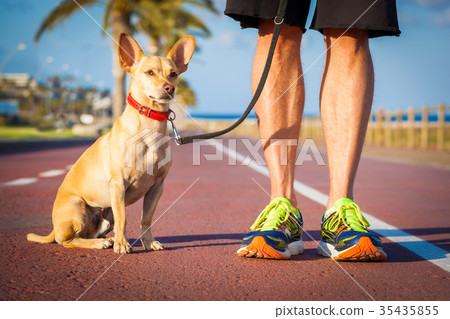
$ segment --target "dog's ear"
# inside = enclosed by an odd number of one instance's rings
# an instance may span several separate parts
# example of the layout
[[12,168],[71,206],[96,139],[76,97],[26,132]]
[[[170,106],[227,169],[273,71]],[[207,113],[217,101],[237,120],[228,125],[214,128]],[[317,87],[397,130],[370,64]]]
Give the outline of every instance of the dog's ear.
[[140,60],[144,55],[143,51],[138,44],[134,39],[134,38],[127,34],[123,33],[120,35],[119,46],[119,56],[122,69],[128,72],[128,73],[132,73],[136,68]]
[[175,64],[177,68],[179,73],[183,73],[187,70],[188,64],[193,54],[195,47],[195,41],[194,37],[189,35],[190,36],[185,36],[176,42],[175,44],[169,52],[167,56],[168,58],[172,59]]

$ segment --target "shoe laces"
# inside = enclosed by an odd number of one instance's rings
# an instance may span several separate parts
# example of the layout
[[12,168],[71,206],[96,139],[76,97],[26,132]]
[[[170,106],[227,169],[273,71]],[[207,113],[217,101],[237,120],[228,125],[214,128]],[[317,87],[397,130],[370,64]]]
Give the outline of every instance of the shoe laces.
[[332,215],[328,223],[329,226],[328,229],[333,232],[337,231],[341,221],[345,225],[352,230],[360,232],[368,232],[367,229],[370,225],[363,215],[359,207],[354,202],[349,204],[340,206],[338,211]]
[[260,214],[250,229],[256,231],[277,230],[278,226],[286,222],[287,222],[290,228],[290,229],[301,226],[297,221],[297,217],[292,219],[289,218],[292,212],[294,214],[294,209],[289,205],[283,201],[278,200],[273,200]]

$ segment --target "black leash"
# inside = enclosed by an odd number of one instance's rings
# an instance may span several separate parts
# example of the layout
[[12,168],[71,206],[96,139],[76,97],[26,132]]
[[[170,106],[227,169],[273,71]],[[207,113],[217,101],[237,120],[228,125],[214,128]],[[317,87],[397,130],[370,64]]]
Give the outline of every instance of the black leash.
[[175,141],[177,145],[181,145],[191,143],[198,140],[210,139],[227,133],[231,131],[241,124],[246,118],[251,111],[258,100],[263,89],[269,72],[273,57],[277,42],[281,29],[284,18],[286,7],[289,0],[280,0],[280,1],[276,17],[274,19],[275,24],[271,44],[269,50],[268,56],[266,62],[262,75],[257,88],[250,103],[245,111],[239,119],[233,124],[229,127],[220,131],[196,135],[192,136],[184,137],[179,136],[177,131],[174,125],[172,119],[171,121],[175,136]]

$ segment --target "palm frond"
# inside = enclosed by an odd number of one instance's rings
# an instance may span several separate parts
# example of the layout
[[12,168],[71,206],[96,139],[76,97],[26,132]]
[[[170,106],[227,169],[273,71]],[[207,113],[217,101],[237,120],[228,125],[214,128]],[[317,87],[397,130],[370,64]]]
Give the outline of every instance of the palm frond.
[[182,100],[184,104],[188,106],[195,107],[197,103],[195,92],[192,89],[189,84],[184,78],[180,78],[177,87],[176,92],[177,90],[177,96],[181,97]]
[[140,0],[139,6],[136,7],[135,13],[137,17],[137,24],[139,31],[148,35],[153,39],[154,43],[158,43],[158,53],[163,54],[180,38],[188,34],[192,34],[196,36],[205,37],[210,37],[210,32],[205,23],[199,18],[186,10],[183,5],[186,1],[178,0]]
[[134,12],[136,17],[134,24],[138,32],[148,35],[157,46],[157,53],[160,54],[161,45],[160,45],[162,39],[166,38],[171,35],[169,31],[171,27],[168,19],[166,19],[164,13],[159,10],[157,6],[148,5],[144,5]]
[[208,37],[212,34],[210,32],[203,20],[186,11],[187,10],[179,10],[175,18],[176,18],[177,27],[181,29],[196,29],[195,31],[203,33],[203,36]]
[[[110,27],[111,26],[110,21],[114,5],[114,1],[110,1],[105,4],[105,12],[103,18],[103,28],[104,30],[108,30]],[[103,31],[104,36],[105,35],[105,31]]]
[[37,42],[45,31],[48,31],[52,29],[57,25],[61,23],[71,16],[74,13],[80,9],[80,7],[91,6],[99,2],[98,0],[77,0],[77,2],[70,0],[63,0],[56,6],[44,20],[39,27],[37,33],[35,34],[34,41]]
[[[114,18],[115,14],[120,13],[122,17],[130,17],[136,8],[136,1],[124,0],[108,0],[107,2],[103,2],[104,7],[105,5],[105,10],[103,18],[103,35],[105,35],[106,30],[110,29],[114,23]],[[129,33],[134,33],[135,29],[133,25],[130,25]],[[132,22],[130,21],[127,23],[132,24]]]
[[219,14],[219,11],[216,9],[212,0],[180,0],[185,4],[189,4],[200,7],[208,9],[212,12],[216,14]]

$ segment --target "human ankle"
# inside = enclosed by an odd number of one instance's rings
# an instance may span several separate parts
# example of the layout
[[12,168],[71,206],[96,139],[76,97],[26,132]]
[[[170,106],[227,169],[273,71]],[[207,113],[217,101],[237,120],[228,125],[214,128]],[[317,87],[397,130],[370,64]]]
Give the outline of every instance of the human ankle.
[[281,197],[287,199],[293,207],[297,207],[297,202],[295,197],[294,196],[280,195],[272,195],[271,197],[271,201],[279,197]]

